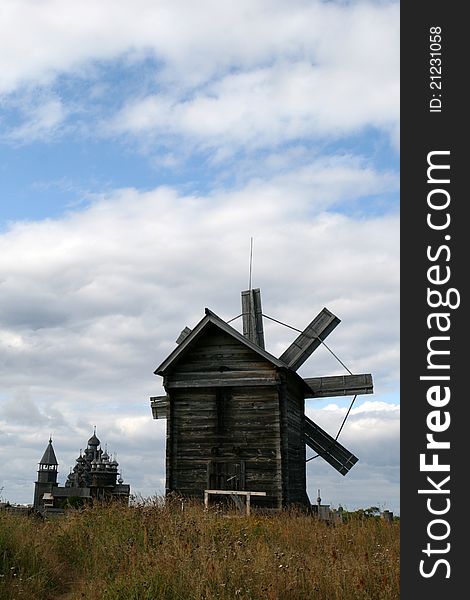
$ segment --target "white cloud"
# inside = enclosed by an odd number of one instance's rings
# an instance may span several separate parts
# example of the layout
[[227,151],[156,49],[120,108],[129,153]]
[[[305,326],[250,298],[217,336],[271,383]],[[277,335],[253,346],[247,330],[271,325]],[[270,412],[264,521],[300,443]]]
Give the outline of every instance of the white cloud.
[[[133,0],[102,0],[98,3],[91,0],[74,1],[45,0],[39,4],[34,0],[3,0],[0,24],[0,57],[0,89],[6,92],[26,81],[40,82],[94,60],[107,60],[127,54],[150,52],[165,63],[165,73],[168,78],[187,81],[206,80],[229,67],[249,68],[274,58],[307,56],[332,63],[339,62],[351,70],[366,62],[375,73],[387,77],[387,70],[396,69],[397,51],[398,4],[359,2],[344,4],[296,1],[241,0],[235,4],[204,0],[196,4],[188,0]],[[329,44],[333,36],[336,44]]]
[[[121,111],[110,118],[101,132],[151,136],[161,142],[161,136],[182,136],[203,148],[236,148],[241,145],[250,148],[281,143],[304,136],[347,135],[368,126],[377,127],[389,133],[396,145],[398,122],[398,3],[366,2],[338,3],[291,1],[245,0],[232,4],[207,0],[196,3],[190,1],[114,0],[71,2],[44,0],[40,5],[32,0],[3,0],[0,24],[0,65],[0,94],[24,88],[50,85],[62,73],[96,81],[91,90],[93,102],[100,87],[100,66],[117,60],[139,65],[150,56],[155,62],[153,92],[130,90]],[[53,128],[59,123],[59,115],[53,116],[51,105],[38,130],[34,128],[34,118],[22,126],[44,134],[49,119]]]
[[50,138],[59,128],[63,123],[67,117],[67,110],[59,99],[50,99],[35,106],[23,107],[23,112],[27,115],[26,119],[19,125],[13,128],[6,134],[5,139],[16,142],[23,143],[29,143],[39,139]]
[[339,137],[355,132],[368,125],[391,129],[397,124],[399,91],[395,77],[376,77],[365,69],[349,69],[330,65],[320,66],[304,62],[287,62],[252,71],[228,75],[197,90],[189,98],[165,94],[158,94],[131,101],[112,119],[110,131],[138,134],[145,132],[158,136],[163,134],[184,136],[203,147],[245,146],[255,148],[274,145],[304,137]]

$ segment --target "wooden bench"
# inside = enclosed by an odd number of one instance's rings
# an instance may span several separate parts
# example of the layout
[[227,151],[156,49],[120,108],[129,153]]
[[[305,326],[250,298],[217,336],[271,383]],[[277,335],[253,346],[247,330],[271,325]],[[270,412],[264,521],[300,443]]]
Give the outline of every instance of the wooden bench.
[[251,500],[251,496],[266,496],[266,492],[247,491],[235,490],[216,490],[210,489],[208,490],[204,490],[204,504],[207,509],[209,505],[209,495],[217,495],[238,496],[246,498],[245,509],[245,513],[247,516],[250,515]]

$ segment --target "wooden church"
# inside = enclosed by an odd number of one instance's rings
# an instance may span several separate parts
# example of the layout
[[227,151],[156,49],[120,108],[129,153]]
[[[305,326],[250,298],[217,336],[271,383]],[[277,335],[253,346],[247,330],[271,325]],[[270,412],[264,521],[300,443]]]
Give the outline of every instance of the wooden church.
[[177,340],[177,348],[155,369],[155,374],[162,376],[166,395],[151,398],[153,417],[167,419],[166,450],[166,492],[203,499],[205,490],[237,490],[266,493],[263,497],[256,496],[253,503],[260,507],[279,509],[290,504],[310,505],[306,489],[306,444],[344,476],[358,460],[355,456],[305,415],[305,399],[373,393],[372,378],[369,374],[306,378],[299,377],[297,370],[341,321],[325,307],[278,359],[265,350],[260,289],[242,291],[243,335],[207,308],[202,319],[192,330],[186,327]]

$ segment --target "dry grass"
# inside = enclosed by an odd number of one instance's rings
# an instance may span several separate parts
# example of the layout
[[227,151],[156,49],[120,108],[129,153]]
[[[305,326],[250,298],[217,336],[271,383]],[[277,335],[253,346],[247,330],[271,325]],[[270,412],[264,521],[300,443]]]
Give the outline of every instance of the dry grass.
[[78,600],[86,597],[95,600],[340,600],[394,600],[399,598],[399,524],[388,525],[376,519],[355,520],[335,526],[325,524],[303,514],[292,512],[269,516],[253,515],[247,518],[211,510],[205,513],[199,505],[187,506],[184,512],[176,507],[148,504],[140,507],[104,506],[69,512],[66,517],[45,521],[8,513],[0,514],[0,600]]

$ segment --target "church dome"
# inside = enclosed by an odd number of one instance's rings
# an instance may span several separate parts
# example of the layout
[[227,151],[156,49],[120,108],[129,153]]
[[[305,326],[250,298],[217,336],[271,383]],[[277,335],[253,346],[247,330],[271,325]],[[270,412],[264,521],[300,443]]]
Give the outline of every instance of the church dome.
[[97,437],[96,435],[96,431],[94,431],[94,433],[90,439],[88,441],[88,445],[92,447],[97,447],[100,445],[100,441]]

